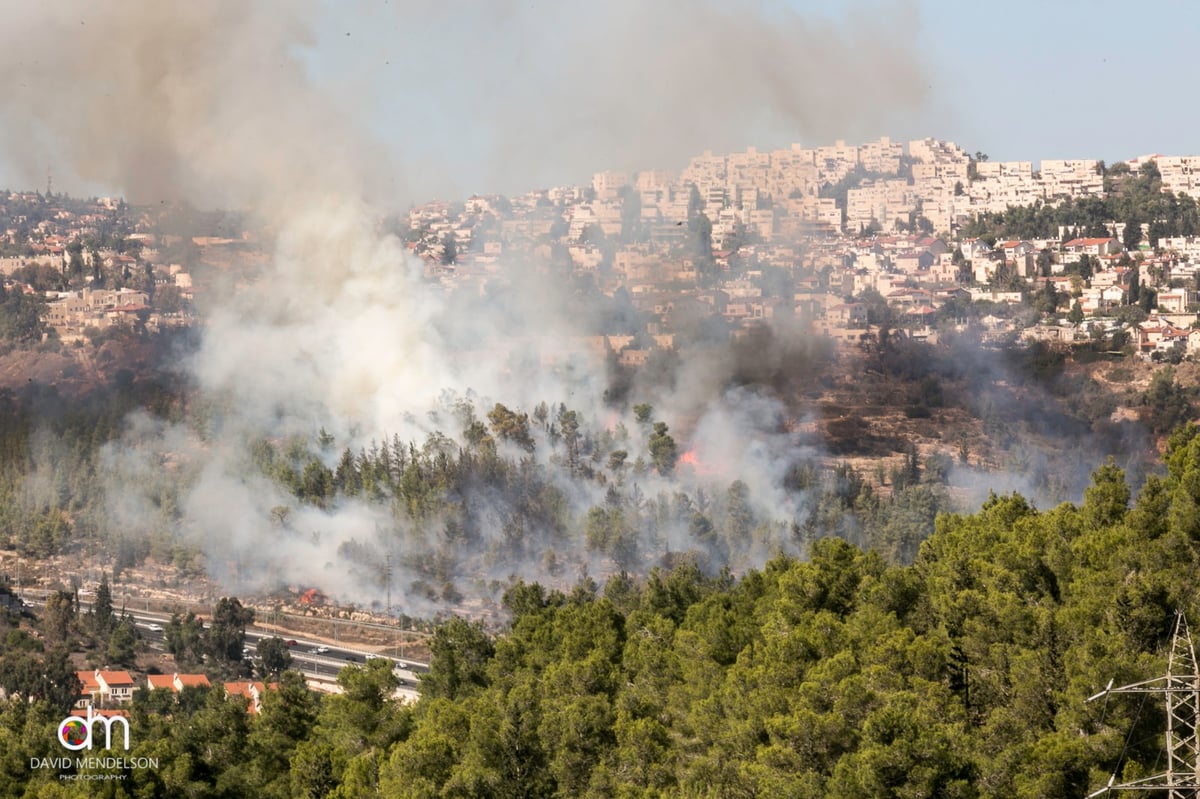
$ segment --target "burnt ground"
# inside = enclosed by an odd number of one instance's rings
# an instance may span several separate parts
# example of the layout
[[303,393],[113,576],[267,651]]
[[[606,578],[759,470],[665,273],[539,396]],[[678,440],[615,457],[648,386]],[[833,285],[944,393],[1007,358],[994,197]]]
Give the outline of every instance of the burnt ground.
[[[1126,469],[1151,470],[1166,441],[1151,435],[1144,394],[1152,378],[1164,365],[1130,357],[1108,356],[1076,359],[1041,354],[1021,359],[1004,353],[980,351],[978,364],[937,348],[923,351],[924,362],[897,367],[863,353],[845,352],[809,382],[810,391],[792,398],[793,414],[815,420],[816,439],[832,459],[853,465],[867,481],[879,487],[878,475],[903,462],[908,447],[915,447],[923,462],[935,452],[953,464],[981,471],[1018,471],[1031,461],[1044,473],[1062,469],[1077,483],[1111,454]],[[1176,382],[1200,398],[1200,364],[1183,363],[1174,367]]]
[[50,391],[66,399],[78,399],[99,393],[119,383],[151,379],[161,382],[178,381],[180,373],[176,367],[189,345],[189,331],[179,331],[153,336],[145,336],[123,331],[116,331],[103,337],[98,343],[62,344],[54,340],[27,348],[0,347],[0,391],[8,391],[17,395],[31,391],[39,393]]

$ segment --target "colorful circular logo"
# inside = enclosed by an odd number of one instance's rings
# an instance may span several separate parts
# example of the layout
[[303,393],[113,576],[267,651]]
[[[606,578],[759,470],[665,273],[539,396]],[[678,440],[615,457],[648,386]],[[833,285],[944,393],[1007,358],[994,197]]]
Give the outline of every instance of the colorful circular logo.
[[85,747],[88,739],[88,729],[86,724],[83,720],[67,718],[61,723],[58,730],[59,740],[65,748],[76,751]]

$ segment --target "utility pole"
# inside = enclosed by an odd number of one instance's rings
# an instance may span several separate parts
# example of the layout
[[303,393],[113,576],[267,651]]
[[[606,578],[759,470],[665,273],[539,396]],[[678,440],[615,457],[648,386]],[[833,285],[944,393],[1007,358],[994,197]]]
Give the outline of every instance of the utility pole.
[[1200,794],[1200,677],[1194,648],[1185,616],[1178,611],[1166,675],[1113,689],[1111,680],[1105,690],[1089,698],[1088,702],[1116,693],[1162,693],[1166,706],[1166,772],[1126,783],[1117,784],[1115,772],[1105,787],[1089,795],[1089,799],[1119,790],[1166,790],[1170,799],[1196,799]]
[[391,553],[387,552],[385,562],[385,573],[387,600],[387,612],[390,617],[392,613],[392,581],[393,575]]

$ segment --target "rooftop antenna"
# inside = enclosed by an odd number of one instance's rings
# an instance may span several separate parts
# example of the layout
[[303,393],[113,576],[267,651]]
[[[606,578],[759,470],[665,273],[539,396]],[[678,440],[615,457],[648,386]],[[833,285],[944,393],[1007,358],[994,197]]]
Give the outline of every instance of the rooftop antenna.
[[1104,690],[1089,698],[1090,702],[1113,693],[1159,693],[1165,697],[1167,723],[1165,736],[1167,759],[1166,772],[1125,783],[1116,783],[1116,773],[1112,775],[1105,786],[1089,795],[1088,799],[1108,794],[1112,791],[1167,791],[1170,799],[1195,799],[1200,793],[1200,681],[1195,652],[1186,619],[1182,611],[1178,610],[1166,675],[1141,682],[1114,688],[1111,680]]

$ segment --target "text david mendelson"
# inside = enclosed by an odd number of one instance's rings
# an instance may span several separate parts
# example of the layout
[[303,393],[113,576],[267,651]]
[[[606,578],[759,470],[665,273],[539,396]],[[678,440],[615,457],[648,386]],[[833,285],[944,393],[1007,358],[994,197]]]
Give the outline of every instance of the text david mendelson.
[[104,757],[89,756],[72,758],[67,757],[45,758],[30,758],[30,769],[48,768],[65,769],[73,767],[77,769],[93,769],[110,768],[133,769],[158,769],[158,758],[138,757]]

